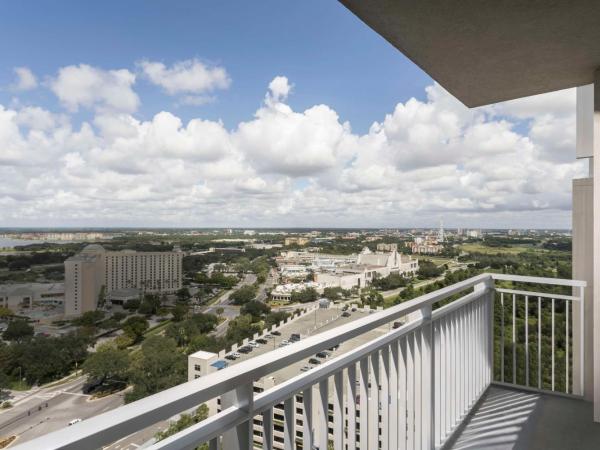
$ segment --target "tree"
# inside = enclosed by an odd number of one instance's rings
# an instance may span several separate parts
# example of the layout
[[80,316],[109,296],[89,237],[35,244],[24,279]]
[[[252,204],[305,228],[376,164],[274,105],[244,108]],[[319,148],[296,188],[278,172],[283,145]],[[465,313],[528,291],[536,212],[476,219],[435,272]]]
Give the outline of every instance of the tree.
[[138,299],[130,299],[126,301],[123,306],[124,308],[130,311],[135,311],[139,308],[141,301]]
[[119,349],[113,343],[106,343],[99,346],[96,352],[91,354],[85,361],[82,366],[83,372],[87,374],[89,379],[96,380],[102,384],[106,380],[125,380],[129,365],[128,351]]
[[90,311],[84,312],[81,316],[76,318],[72,321],[74,325],[81,326],[89,326],[87,327],[95,326],[97,322],[99,322],[105,317],[105,312],[100,310]]
[[220,317],[224,312],[224,308],[222,307],[218,307],[215,309],[216,315]]
[[270,307],[264,303],[256,300],[252,300],[244,304],[240,309],[240,314],[250,314],[254,318],[258,318],[258,319],[267,314],[271,311]]
[[245,285],[240,288],[232,294],[230,298],[233,300],[234,304],[239,305],[249,302],[255,299],[256,294],[257,290],[256,286],[252,285]]
[[177,291],[176,294],[177,300],[180,302],[188,302],[191,297],[191,295],[188,288],[187,287],[183,287]]
[[188,314],[189,308],[186,304],[179,303],[177,304],[176,304],[172,310],[173,320],[173,321],[178,322],[182,321],[186,316]]
[[6,374],[2,371],[0,371],[0,400],[2,397],[2,391],[10,387],[10,380],[7,374]]
[[247,338],[252,338],[254,334],[261,331],[261,328],[259,324],[253,323],[251,315],[240,315],[229,322],[228,328],[226,334],[226,338],[229,343],[240,343]]
[[158,295],[152,294],[145,294],[143,299],[140,304],[138,308],[138,312],[147,316],[150,316],[156,314],[161,305],[160,299]]
[[6,307],[0,307],[0,319],[4,320],[14,315],[14,314],[12,310]]
[[140,316],[132,316],[127,319],[123,324],[123,330],[126,335],[131,338],[134,342],[138,342],[149,327],[148,321],[144,318]]
[[323,296],[328,299],[333,301],[338,299],[342,292],[342,291],[341,287],[327,287],[325,288],[324,289]]
[[208,418],[209,410],[207,405],[201,404],[193,414],[181,414],[177,421],[170,423],[169,427],[166,430],[156,433],[155,437],[157,441],[162,440],[179,432],[187,428]]
[[132,355],[129,376],[130,381],[134,386],[132,391],[126,394],[126,401],[128,402],[136,400],[182,383],[186,380],[186,356],[177,349],[176,341],[169,338],[156,335],[147,338],[141,345],[141,350]]
[[432,261],[428,260],[419,260],[419,269],[418,273],[419,277],[424,278],[434,278],[442,275],[444,271],[444,267],[437,267]]
[[303,303],[312,302],[317,300],[319,296],[317,291],[314,288],[310,287],[300,291],[293,291],[291,295],[291,300],[294,304],[298,302]]
[[20,342],[26,339],[33,337],[34,333],[34,327],[30,325],[24,320],[14,320],[9,323],[6,330],[4,331],[3,336],[4,339],[10,341],[15,341]]
[[218,322],[217,317],[211,314],[201,314],[203,313],[194,315],[188,319],[180,322],[174,322],[167,327],[165,331],[165,336],[169,337],[176,341],[179,347],[180,346],[188,345],[191,340],[196,336],[209,333],[214,330]]

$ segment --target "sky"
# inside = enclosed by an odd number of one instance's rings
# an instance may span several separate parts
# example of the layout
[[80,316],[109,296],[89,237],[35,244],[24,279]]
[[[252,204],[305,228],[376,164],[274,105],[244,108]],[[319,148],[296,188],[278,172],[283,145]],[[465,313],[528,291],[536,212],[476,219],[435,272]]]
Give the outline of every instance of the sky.
[[113,1],[95,2],[22,0],[4,3],[0,21],[0,171],[0,227],[33,226],[105,227],[109,226],[262,227],[435,227],[442,219],[447,227],[514,228],[569,228],[571,220],[571,179],[585,175],[584,162],[575,162],[575,92],[568,90],[469,110],[335,0],[274,1]]

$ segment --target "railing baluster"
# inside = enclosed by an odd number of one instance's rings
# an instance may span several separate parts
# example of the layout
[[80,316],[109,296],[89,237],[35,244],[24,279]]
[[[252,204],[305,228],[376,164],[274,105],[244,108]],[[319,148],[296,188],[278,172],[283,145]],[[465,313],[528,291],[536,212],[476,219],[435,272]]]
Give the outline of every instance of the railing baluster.
[[294,450],[296,446],[295,443],[295,395],[284,401],[284,450]]
[[302,395],[303,397],[303,448],[312,449],[314,445],[313,424],[313,388],[309,387],[304,390]]
[[433,335],[433,343],[432,347],[433,357],[433,397],[434,401],[432,415],[434,419],[432,432],[433,436],[433,447],[440,445],[442,433],[441,428],[443,420],[442,419],[443,414],[442,409],[442,388],[444,367],[443,360],[444,360],[442,344],[442,319],[432,323]]
[[529,387],[529,349],[528,328],[528,298],[529,298],[526,294],[525,299],[525,385]]
[[398,439],[398,449],[403,450],[407,449],[407,413],[408,409],[407,402],[407,350],[407,341],[406,337],[402,337],[399,342],[398,375]]
[[501,349],[501,374],[500,378],[501,382],[504,382],[504,357],[505,352],[504,329],[504,317],[505,313],[504,302],[504,293],[501,293]]
[[406,425],[407,439],[406,448],[413,450],[415,447],[415,410],[414,406],[415,402],[415,379],[414,366],[415,362],[414,343],[414,332],[411,332],[406,338],[406,352],[407,356],[406,361],[406,391],[407,427]]
[[422,416],[423,406],[422,395],[423,387],[422,366],[423,362],[422,339],[422,328],[417,330],[413,333],[414,339],[414,391],[414,418],[415,438],[414,445],[415,449],[421,448],[422,438]]
[[273,408],[269,408],[262,413],[263,431],[263,450],[273,450]]
[[537,361],[538,383],[538,389],[542,389],[542,375],[541,354],[541,338],[542,328],[541,321],[542,323],[541,306],[541,297],[538,297],[538,344]]
[[344,450],[344,438],[343,434],[345,418],[344,410],[343,387],[343,372],[341,371],[334,374],[334,396],[333,407],[334,431],[333,436],[334,450]]
[[390,347],[389,362],[390,369],[389,372],[389,379],[390,383],[389,390],[390,401],[389,408],[389,423],[388,427],[389,445],[389,449],[399,449],[398,438],[399,433],[398,426],[398,404],[400,396],[399,379],[399,345],[398,341],[393,341]]
[[359,364],[359,378],[360,384],[359,388],[360,402],[360,433],[359,431],[360,447],[361,450],[369,450],[368,441],[369,432],[368,421],[368,405],[369,401],[368,384],[369,374],[368,367],[369,365],[368,358],[363,358]]
[[214,438],[209,441],[209,447],[208,445],[209,450],[218,450],[219,438]]
[[565,367],[565,373],[566,379],[565,392],[569,394],[569,336],[569,302],[568,299],[565,303],[566,315],[565,327],[566,331],[566,346]]
[[552,353],[551,360],[551,390],[554,391],[555,389],[555,299],[553,298],[551,302],[551,349]]
[[447,400],[449,392],[448,373],[449,350],[447,342],[447,317],[442,317],[439,322],[440,324],[440,345],[435,349],[440,358],[439,384],[440,384],[439,394],[440,402],[439,404],[440,414],[439,428],[440,432],[438,445],[446,434],[446,428],[448,420],[448,407]]
[[347,428],[347,442],[348,450],[356,450],[356,364],[351,364],[347,369],[347,394],[346,398],[347,416],[348,425]]
[[380,425],[381,447],[382,450],[388,450],[389,436],[389,405],[390,393],[389,395],[390,380],[389,350],[387,346],[380,351],[380,381],[381,389],[379,402],[381,411],[381,421]]
[[370,368],[370,375],[369,380],[370,384],[368,406],[368,413],[369,449],[379,448],[378,439],[379,441],[379,351],[375,351],[369,356]]
[[318,396],[317,427],[317,440],[319,448],[328,449],[328,422],[329,424],[328,415],[329,417],[328,406],[328,379],[323,379],[318,384]]
[[516,296],[517,295],[513,294],[512,299],[512,366],[513,378],[512,383],[516,385]]

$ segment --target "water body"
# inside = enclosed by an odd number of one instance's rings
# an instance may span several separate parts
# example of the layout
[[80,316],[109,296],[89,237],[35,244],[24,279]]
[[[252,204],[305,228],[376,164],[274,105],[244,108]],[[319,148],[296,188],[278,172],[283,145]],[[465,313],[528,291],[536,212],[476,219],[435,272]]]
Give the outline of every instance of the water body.
[[16,239],[0,237],[0,248],[13,248],[16,246],[20,246],[32,244],[37,244],[46,242],[47,241],[39,240]]

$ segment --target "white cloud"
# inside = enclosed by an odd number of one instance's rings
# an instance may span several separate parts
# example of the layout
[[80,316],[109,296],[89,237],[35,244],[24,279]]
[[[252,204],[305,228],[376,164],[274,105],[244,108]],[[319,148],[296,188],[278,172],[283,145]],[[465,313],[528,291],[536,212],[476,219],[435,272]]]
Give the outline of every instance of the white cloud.
[[186,96],[188,104],[199,104],[205,96],[201,95],[219,89],[227,89],[231,83],[231,79],[224,67],[206,64],[196,59],[189,60],[181,61],[175,63],[169,67],[160,62],[149,61],[145,60],[138,63],[138,65],[149,80],[153,83],[163,88],[168,95],[189,94]]
[[[92,122],[75,128],[67,115],[53,113],[37,106],[0,107],[0,221],[9,226],[41,223],[100,225],[188,225],[188,226],[415,226],[436,224],[442,216],[447,224],[490,227],[508,226],[569,226],[571,179],[585,172],[579,163],[573,161],[574,109],[567,94],[547,100],[539,98],[469,111],[438,85],[429,86],[426,101],[411,99],[398,105],[365,133],[354,133],[349,123],[341,122],[336,111],[324,104],[296,112],[286,103],[292,84],[284,77],[276,77],[269,85],[265,99],[253,116],[229,131],[221,122],[200,118],[184,121],[172,112],[161,111],[149,120],[141,120],[131,114],[138,99],[131,90],[135,78],[132,73],[121,75],[87,66],[71,66],[62,70],[54,81],[64,87],[74,85],[74,92],[56,94],[71,111],[79,107],[93,108],[95,114]],[[136,102],[117,103],[106,86],[129,91],[135,96]]]
[[17,78],[15,82],[11,87],[15,90],[20,91],[25,91],[35,89],[38,85],[37,78],[29,68],[25,67],[17,67],[13,69]]
[[114,70],[105,70],[84,64],[67,66],[60,69],[57,76],[50,81],[50,88],[68,110],[75,113],[80,107],[93,108],[98,110],[126,112],[130,113],[136,111],[139,105],[139,98],[132,88],[136,79],[135,74],[126,69]]

